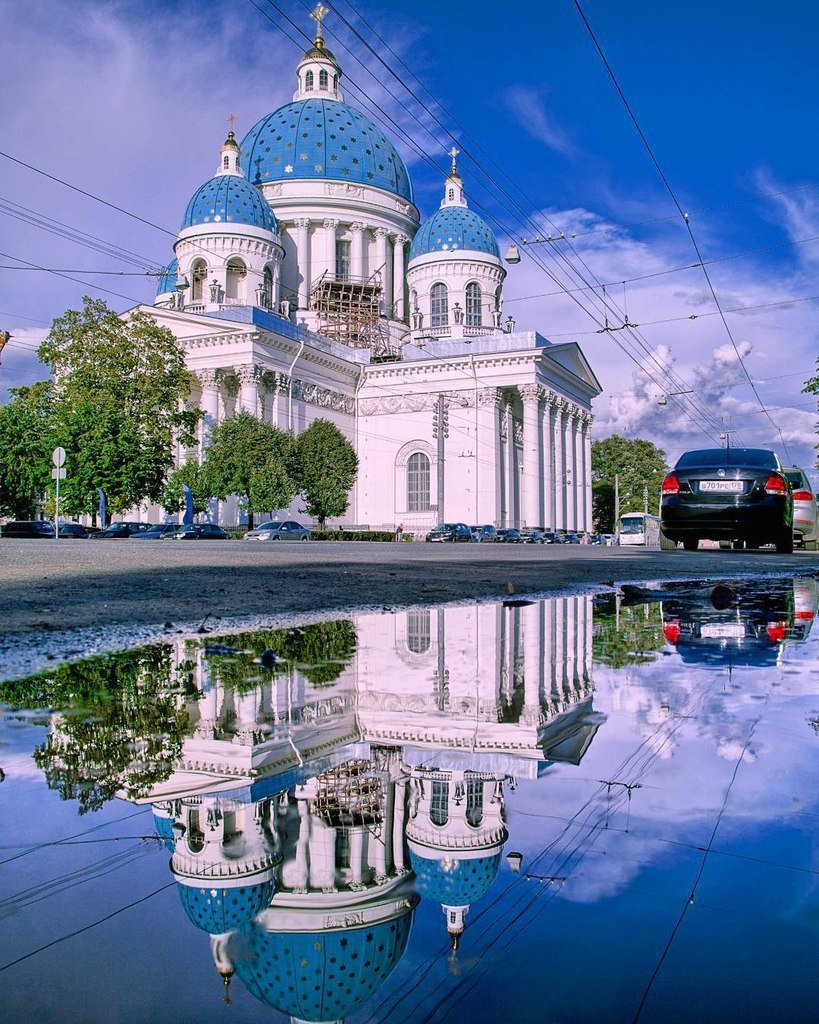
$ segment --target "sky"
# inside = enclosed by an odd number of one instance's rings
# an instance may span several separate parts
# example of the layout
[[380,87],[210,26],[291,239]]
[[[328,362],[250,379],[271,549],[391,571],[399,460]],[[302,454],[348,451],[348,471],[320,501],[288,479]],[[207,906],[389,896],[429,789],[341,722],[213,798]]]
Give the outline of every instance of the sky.
[[[396,0],[390,4],[337,2],[324,22],[326,40],[343,67],[345,99],[381,125],[407,161],[422,218],[437,209],[450,148],[455,143],[470,205],[492,225],[504,251],[514,239],[522,261],[507,268],[504,315],[558,343],[577,341],[604,389],[594,404],[594,436],[644,437],[664,448],[671,462],[687,448],[715,447],[726,432],[734,444],[773,447],[784,461],[815,473],[817,403],[801,389],[817,371],[819,287],[819,189],[814,116],[819,85],[815,48],[819,10],[805,0],[785,0],[774,8],[757,0],[582,1],[582,9],[654,156],[647,152],[573,0],[534,5]],[[0,362],[0,391],[47,376],[34,351],[54,318],[92,294],[120,310],[154,298],[157,269],[167,263],[188,198],[215,170],[229,114],[236,113],[239,139],[264,115],[293,98],[296,67],[312,28],[307,0],[71,0],[5,0],[0,6],[5,76],[0,102],[0,327],[13,334]]]

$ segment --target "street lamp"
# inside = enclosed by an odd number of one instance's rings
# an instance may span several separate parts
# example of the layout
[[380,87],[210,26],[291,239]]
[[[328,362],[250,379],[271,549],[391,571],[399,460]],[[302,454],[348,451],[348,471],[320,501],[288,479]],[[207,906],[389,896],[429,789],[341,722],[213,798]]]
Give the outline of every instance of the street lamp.
[[660,395],[657,400],[657,404],[662,407],[666,406],[668,403],[668,397],[675,397],[681,395],[685,395],[694,393],[693,389],[689,390],[684,390],[665,393]]

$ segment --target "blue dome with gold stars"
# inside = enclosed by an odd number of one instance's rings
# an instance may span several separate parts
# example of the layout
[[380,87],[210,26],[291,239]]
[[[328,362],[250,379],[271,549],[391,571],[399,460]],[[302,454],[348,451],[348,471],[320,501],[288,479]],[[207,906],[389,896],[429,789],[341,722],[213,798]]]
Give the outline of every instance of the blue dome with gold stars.
[[170,292],[175,290],[178,278],[178,261],[175,256],[164,269],[159,281],[156,292],[157,296]]
[[489,889],[497,876],[501,856],[500,852],[484,857],[465,859],[454,856],[441,859],[425,858],[410,850],[412,868],[416,875],[417,889],[423,897],[447,906],[463,906],[470,905],[482,897]]
[[397,919],[372,925],[335,931],[301,932],[273,932],[257,924],[247,926],[240,933],[246,943],[244,956],[236,961],[236,973],[255,997],[285,1014],[303,1021],[335,1021],[356,1013],[381,985],[393,970],[405,951],[410,932],[412,915],[407,913]]
[[215,177],[206,182],[196,191],[188,204],[180,229],[207,224],[241,224],[261,228],[274,233],[278,233],[278,226],[270,206],[256,187],[239,174],[223,174]]
[[500,260],[500,250],[492,229],[474,212],[465,206],[455,205],[448,205],[441,208],[425,221],[421,225],[414,237],[410,249],[409,260],[434,252],[449,252],[463,250],[482,252],[491,255]]
[[178,883],[177,887],[182,904],[189,919],[197,927],[213,935],[218,935],[233,931],[250,921],[259,913],[268,907],[276,891],[275,883],[272,879],[264,882],[226,888],[184,884]]
[[292,179],[330,179],[377,187],[408,200],[413,201],[413,190],[403,159],[385,134],[367,117],[344,102],[329,99],[307,98],[286,104],[262,119],[250,129],[241,144],[241,163],[249,181],[255,184]]

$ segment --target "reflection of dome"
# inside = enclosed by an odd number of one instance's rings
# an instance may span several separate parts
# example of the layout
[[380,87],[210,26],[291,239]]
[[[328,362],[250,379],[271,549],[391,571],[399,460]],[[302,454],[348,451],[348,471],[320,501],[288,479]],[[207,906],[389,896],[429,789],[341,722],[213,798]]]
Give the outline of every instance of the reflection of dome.
[[173,827],[173,819],[169,817],[160,815],[154,812],[153,816],[156,835],[161,839],[168,850],[173,853],[175,849]]
[[377,187],[412,201],[412,186],[403,159],[383,132],[363,114],[343,102],[309,97],[286,104],[259,121],[247,134],[241,144],[242,165],[249,180],[258,183],[291,179],[331,179]]
[[160,295],[174,291],[178,280],[178,260],[174,257],[167,266],[158,283],[156,294]]
[[278,227],[271,209],[259,190],[238,174],[220,174],[204,183],[195,193],[188,204],[180,230],[204,224],[224,223],[249,225],[277,233]]
[[178,883],[179,896],[188,917],[195,926],[213,935],[220,935],[237,929],[251,920],[269,905],[275,892],[275,882],[271,880],[259,883],[227,888],[203,888],[200,881],[197,886]]
[[271,932],[256,924],[243,929],[242,935],[248,942],[249,954],[235,960],[236,973],[257,998],[287,1014],[305,1021],[335,1021],[357,1012],[387,978],[403,955],[409,937],[412,915],[404,914],[399,918],[372,925],[335,931],[301,932]]
[[473,904],[486,893],[496,878],[500,863],[501,851],[489,856],[465,859],[454,854],[439,860],[423,857],[410,848],[411,866],[416,875],[417,889],[422,896],[446,906],[464,906]]
[[448,252],[464,250],[483,252],[500,259],[500,252],[497,241],[490,227],[474,212],[465,206],[455,205],[445,205],[422,223],[411,244],[409,256],[410,261],[420,256],[435,252]]

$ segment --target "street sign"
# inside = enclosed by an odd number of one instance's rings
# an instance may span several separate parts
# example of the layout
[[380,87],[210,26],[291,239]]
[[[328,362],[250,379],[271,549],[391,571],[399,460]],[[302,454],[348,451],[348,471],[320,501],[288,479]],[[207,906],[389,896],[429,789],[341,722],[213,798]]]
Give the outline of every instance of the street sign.
[[66,452],[61,446],[54,449],[52,456],[52,461],[55,467],[61,467],[64,465],[66,457]]
[[62,467],[52,469],[51,474],[53,479],[58,480],[66,478],[66,469]]

